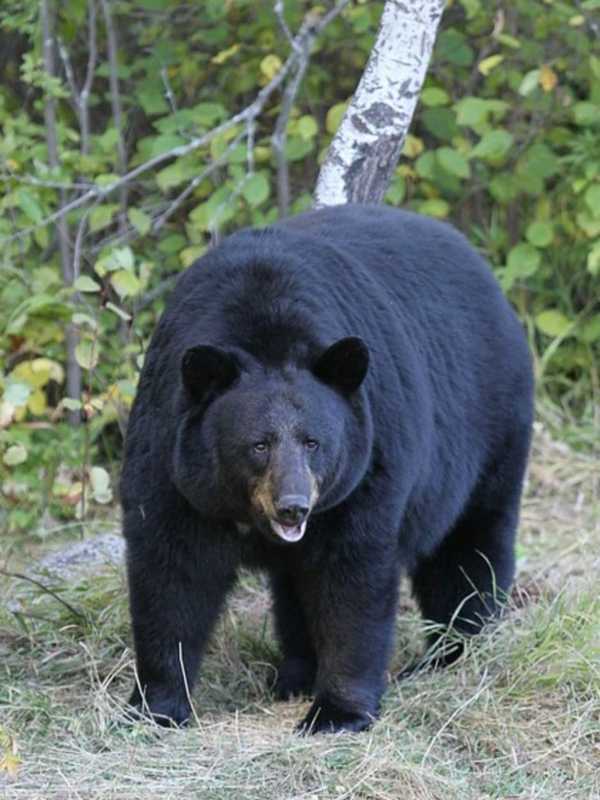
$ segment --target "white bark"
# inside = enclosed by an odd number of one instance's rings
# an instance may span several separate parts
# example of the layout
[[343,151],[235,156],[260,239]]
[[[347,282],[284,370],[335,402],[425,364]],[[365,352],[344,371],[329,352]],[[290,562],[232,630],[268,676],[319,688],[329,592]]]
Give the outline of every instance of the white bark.
[[357,202],[381,202],[398,160],[419,96],[429,63],[439,22],[445,6],[444,0],[386,0],[376,41],[365,70],[333,141],[320,172],[315,193],[316,207]]

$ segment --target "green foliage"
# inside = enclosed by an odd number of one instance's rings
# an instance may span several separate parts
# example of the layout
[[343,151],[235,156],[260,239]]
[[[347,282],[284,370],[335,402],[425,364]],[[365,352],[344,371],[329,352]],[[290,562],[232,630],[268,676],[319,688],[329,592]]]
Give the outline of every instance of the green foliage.
[[[242,225],[264,225],[277,218],[277,165],[271,139],[282,96],[275,92],[258,119],[250,145],[243,124],[226,128],[204,145],[163,159],[122,188],[112,190],[122,168],[119,152],[125,146],[128,172],[188,144],[245,108],[281,69],[289,54],[289,44],[277,26],[271,4],[246,1],[204,3],[202,11],[167,0],[111,3],[118,42],[118,76],[123,119],[118,131],[111,102],[106,30],[103,16],[97,16],[98,59],[89,97],[90,135],[86,139],[62,58],[57,55],[58,75],[50,78],[43,67],[38,1],[10,0],[0,8],[0,56],[4,77],[0,95],[0,364],[0,509],[0,524],[15,532],[27,528],[44,512],[62,520],[82,513],[81,496],[107,498],[110,486],[92,470],[118,463],[121,423],[133,398],[144,349],[175,275],[189,266],[218,236]],[[502,11],[476,0],[449,3],[405,153],[390,186],[386,201],[454,222],[487,254],[510,298],[529,325],[541,389],[578,416],[598,403],[600,336],[600,60],[596,55],[591,6],[582,2],[577,11],[559,0],[516,0]],[[320,162],[364,67],[377,29],[382,2],[355,2],[317,40],[304,82],[290,115],[286,148],[294,214],[308,206]],[[83,85],[90,56],[85,1],[58,7],[57,31],[78,91]],[[66,217],[71,263],[77,250],[79,275],[71,286],[64,278],[55,212],[93,187],[104,187],[104,195],[73,209]],[[83,369],[82,397],[66,398],[66,331],[77,339],[72,356]],[[56,105],[59,166],[50,167],[44,110],[51,101]],[[294,32],[313,4],[307,0],[285,0],[286,20]],[[65,421],[70,412],[88,420],[81,430],[70,430]]]

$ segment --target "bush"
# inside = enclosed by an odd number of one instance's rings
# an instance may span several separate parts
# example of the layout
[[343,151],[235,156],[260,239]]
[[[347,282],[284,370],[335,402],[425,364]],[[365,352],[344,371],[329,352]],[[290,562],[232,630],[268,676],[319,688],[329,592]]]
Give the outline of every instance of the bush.
[[[223,233],[242,225],[263,225],[277,218],[277,169],[271,139],[282,96],[272,95],[248,144],[245,126],[233,126],[206,145],[140,174],[124,191],[114,191],[76,208],[66,216],[67,266],[62,262],[60,230],[51,215],[95,187],[111,185],[118,176],[207,132],[250,103],[286,61],[290,45],[276,25],[271,3],[207,1],[200,7],[162,0],[111,3],[118,48],[111,63],[107,22],[99,2],[93,31],[84,0],[60,5],[56,26],[59,54],[54,78],[43,68],[38,0],[7,0],[0,10],[0,62],[5,80],[0,93],[0,166],[4,189],[1,201],[0,356],[0,478],[5,522],[10,532],[29,530],[43,512],[65,521],[111,499],[110,474],[119,457],[120,437],[146,344],[174,278]],[[598,406],[600,331],[600,58],[594,53],[594,15],[599,0],[571,4],[552,0],[516,0],[505,8],[492,9],[479,0],[463,0],[447,10],[417,114],[386,200],[454,221],[487,254],[528,328],[536,358],[540,391],[581,419]],[[308,73],[291,115],[285,152],[289,164],[293,214],[309,206],[319,164],[368,57],[383,4],[356,2],[327,28],[315,46]],[[66,397],[67,338],[71,359],[84,371],[81,397]],[[285,5],[289,28],[297,30],[311,2],[289,0]],[[98,48],[88,105],[80,102],[94,40]],[[50,167],[48,114],[55,109],[58,164]],[[86,425],[68,430],[66,415],[81,415]],[[122,108],[114,108],[116,79]]]

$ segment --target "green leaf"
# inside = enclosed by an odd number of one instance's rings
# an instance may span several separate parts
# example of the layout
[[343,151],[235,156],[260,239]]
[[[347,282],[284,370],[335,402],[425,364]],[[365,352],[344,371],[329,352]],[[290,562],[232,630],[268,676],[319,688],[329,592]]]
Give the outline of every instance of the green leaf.
[[418,157],[415,163],[415,168],[418,175],[427,180],[433,180],[435,175],[436,163],[436,157],[434,152],[430,151],[427,151]]
[[39,224],[43,218],[43,211],[36,198],[30,191],[21,188],[17,191],[16,196],[18,205],[28,218],[35,224]]
[[128,219],[141,236],[145,235],[150,230],[151,224],[151,218],[142,210],[134,208],[130,208],[128,212]]
[[3,461],[6,466],[16,466],[26,461],[28,456],[27,449],[21,444],[17,444],[9,447],[5,452],[3,456]]
[[421,94],[421,102],[428,107],[434,107],[447,105],[450,101],[450,98],[446,91],[438,87],[431,87],[423,90]]
[[446,62],[458,66],[470,66],[474,59],[474,54],[464,34],[453,27],[441,32],[438,38],[435,50],[435,63]]
[[437,218],[445,218],[448,216],[450,209],[449,204],[444,200],[440,198],[434,198],[427,200],[420,204],[418,209],[420,213]]
[[587,261],[587,269],[589,273],[595,276],[600,274],[600,239],[592,247],[588,252]]
[[550,309],[537,314],[535,318],[535,323],[538,329],[544,334],[551,337],[556,337],[563,336],[568,331],[572,324],[568,318],[561,312],[555,309]]
[[121,299],[137,294],[141,290],[141,285],[139,280],[134,273],[126,269],[122,269],[111,274],[110,279],[111,284]]
[[519,87],[518,92],[523,96],[528,96],[539,87],[540,69],[536,67],[536,69],[529,71],[524,77]]
[[101,287],[98,283],[88,276],[86,275],[81,275],[74,281],[73,287],[76,291],[84,293],[91,293],[100,291]]
[[314,138],[318,131],[318,126],[316,120],[311,115],[304,115],[296,122],[296,131],[301,138],[308,140]]
[[189,166],[185,159],[179,159],[160,171],[156,175],[156,180],[160,189],[165,192],[171,188],[176,186],[193,177],[190,173]]
[[456,118],[457,124],[463,126],[474,127],[479,125],[486,120],[488,114],[489,108],[486,100],[475,97],[465,97],[457,103],[455,107],[457,114]]
[[511,148],[513,143],[513,137],[507,130],[501,129],[496,129],[485,133],[479,142],[472,151],[472,156],[492,162],[496,162],[500,161],[507,155]]
[[542,221],[538,221],[530,224],[527,229],[526,233],[526,237],[529,242],[535,246],[541,248],[546,247],[552,243],[554,234],[552,223]]
[[584,198],[585,202],[593,217],[600,217],[600,183],[590,185],[585,193]]
[[520,243],[511,249],[508,255],[506,270],[513,282],[517,278],[524,278],[529,277],[536,273],[541,261],[541,255],[537,249],[528,243]]
[[78,363],[83,369],[90,370],[95,368],[98,362],[99,352],[99,346],[97,342],[88,339],[84,339],[77,344],[75,350],[75,357]]
[[422,122],[427,131],[431,133],[439,139],[449,141],[458,134],[458,127],[456,123],[455,114],[453,109],[444,107],[437,107],[435,108],[427,108],[422,112],[421,117]]
[[504,61],[504,55],[500,54],[494,54],[482,60],[478,65],[478,71],[483,75],[487,77],[492,70]]
[[558,158],[552,149],[542,142],[538,142],[528,148],[519,160],[518,171],[521,174],[532,178],[544,180],[555,175],[559,169],[559,162]]
[[305,157],[314,148],[314,139],[305,139],[300,136],[291,136],[286,140],[285,151],[285,156],[288,161],[298,161]]
[[106,204],[102,205],[99,205],[92,209],[89,216],[89,223],[90,231],[94,233],[104,228],[110,224],[115,213],[119,208],[118,204]]
[[163,114],[169,111],[169,107],[164,97],[162,89],[160,87],[160,81],[155,82],[151,82],[144,87],[139,89],[136,96],[137,101],[147,115]]
[[437,159],[439,164],[446,172],[459,178],[466,178],[470,177],[470,166],[466,157],[457,150],[447,147],[443,147],[436,150]]
[[592,344],[600,340],[600,314],[596,314],[594,317],[584,323],[579,334],[579,339],[588,344]]
[[[178,253],[186,244],[187,241],[185,237],[178,233],[174,233],[162,238],[158,246],[158,250],[162,253],[170,255]],[[210,202],[212,201],[212,197]]]
[[596,125],[600,123],[600,106],[595,103],[585,101],[576,103],[573,107],[573,116],[576,124],[583,127],[592,126]]
[[242,194],[251,207],[257,207],[269,197],[270,191],[269,183],[266,177],[263,173],[255,173],[244,182],[242,189]]
[[476,97],[465,97],[456,104],[455,107],[457,114],[456,120],[458,125],[470,127],[476,130],[480,128],[487,123],[490,117],[499,120],[504,116],[510,107],[508,103],[502,100],[490,99],[484,99]]
[[82,408],[82,404],[80,400],[74,398],[66,397],[62,399],[62,406],[68,410],[73,411],[79,410]]

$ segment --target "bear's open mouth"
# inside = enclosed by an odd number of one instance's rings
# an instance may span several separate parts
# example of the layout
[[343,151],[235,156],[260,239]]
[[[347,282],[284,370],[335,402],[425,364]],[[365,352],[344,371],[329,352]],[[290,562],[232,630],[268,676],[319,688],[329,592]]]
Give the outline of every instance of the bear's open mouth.
[[306,527],[307,521],[306,519],[296,525],[285,525],[271,519],[270,524],[273,531],[279,538],[289,543],[294,543],[300,541],[304,535]]

